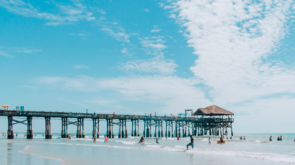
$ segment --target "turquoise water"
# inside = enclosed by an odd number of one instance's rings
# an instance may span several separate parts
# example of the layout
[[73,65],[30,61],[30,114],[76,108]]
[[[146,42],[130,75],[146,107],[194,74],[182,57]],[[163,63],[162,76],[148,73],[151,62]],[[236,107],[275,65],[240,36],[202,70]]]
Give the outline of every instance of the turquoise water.
[[[295,134],[237,134],[233,138],[233,140],[226,139],[226,144],[222,145],[217,144],[217,137],[213,137],[210,145],[208,141],[208,137],[195,138],[195,145],[194,149],[186,150],[186,144],[189,143],[189,138],[183,138],[178,141],[176,138],[162,138],[159,140],[160,144],[156,144],[154,138],[148,138],[144,144],[138,144],[139,137],[130,137],[126,139],[117,139],[119,138],[110,139],[108,143],[104,143],[103,135],[94,143],[90,135],[83,139],[73,138],[71,140],[65,139],[61,139],[58,134],[50,140],[46,140],[40,133],[31,140],[27,140],[21,132],[14,140],[7,140],[6,137],[0,137],[0,150],[1,164],[17,165],[38,164],[51,165],[60,164],[64,165],[97,164],[142,164],[146,165],[155,164],[206,164],[210,165],[221,164],[274,164],[295,164],[295,141],[294,143]],[[283,141],[276,141],[276,137],[283,135]],[[246,136],[246,140],[239,140],[239,136]],[[270,135],[272,135],[274,141],[270,142],[268,140]]]

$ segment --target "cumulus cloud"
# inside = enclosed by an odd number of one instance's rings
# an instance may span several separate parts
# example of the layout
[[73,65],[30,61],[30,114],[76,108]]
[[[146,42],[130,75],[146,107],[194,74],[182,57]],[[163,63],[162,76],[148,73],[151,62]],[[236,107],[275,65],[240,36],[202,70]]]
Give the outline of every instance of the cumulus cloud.
[[213,89],[208,93],[217,102],[242,102],[267,95],[279,93],[295,93],[295,87],[293,83],[295,79],[295,70],[281,63],[273,63],[267,59],[268,55],[274,52],[274,50],[279,44],[281,39],[285,36],[287,29],[286,24],[293,1],[278,1],[267,3],[263,2],[259,3],[253,3],[246,1],[239,0],[234,2],[221,0],[212,1],[191,1],[181,0],[170,5],[172,9],[173,14],[177,14],[177,22],[186,28],[189,45],[193,47],[198,58],[195,62],[195,66],[190,67],[196,77],[202,78],[204,83]]

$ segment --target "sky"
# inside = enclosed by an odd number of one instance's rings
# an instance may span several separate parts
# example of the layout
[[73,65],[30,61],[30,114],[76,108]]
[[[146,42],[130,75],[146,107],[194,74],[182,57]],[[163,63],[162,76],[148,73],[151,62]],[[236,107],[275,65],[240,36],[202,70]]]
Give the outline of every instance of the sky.
[[[295,97],[295,2],[291,0],[267,0],[263,1],[243,0],[190,0],[150,0],[144,1],[130,0],[74,1],[0,0],[0,105],[8,104],[12,110],[17,106],[25,106],[25,110],[78,112],[101,113],[134,114],[156,113],[158,115],[183,113],[185,109],[197,109],[213,105],[217,105],[234,113],[235,121],[233,125],[234,132],[249,133],[294,133]],[[7,131],[7,119],[2,117],[0,131]],[[43,131],[44,124],[43,120],[36,120],[36,130]],[[60,121],[56,121],[55,126],[60,127]],[[15,129],[25,128],[16,125]],[[59,128],[52,132],[60,132]]]

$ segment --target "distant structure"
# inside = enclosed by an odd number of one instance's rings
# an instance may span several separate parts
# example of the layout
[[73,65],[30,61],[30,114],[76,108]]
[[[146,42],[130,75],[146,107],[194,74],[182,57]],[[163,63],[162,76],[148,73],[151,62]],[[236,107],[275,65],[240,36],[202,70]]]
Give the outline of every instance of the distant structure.
[[[209,135],[228,135],[227,131],[227,127],[231,129],[231,136],[233,136],[232,122],[233,123],[234,122],[233,117],[234,113],[219,107],[215,105],[212,105],[205,108],[199,108],[193,115],[198,117],[199,118],[208,118],[207,122],[202,123],[198,123],[197,126],[202,128],[201,130],[207,131],[205,133],[206,135],[208,130],[209,131]],[[202,131],[201,134],[203,134]]]
[[[194,114],[192,109],[185,109],[185,118],[181,112],[178,116],[165,116],[139,115],[125,115],[112,113],[110,114],[88,113],[84,113],[64,112],[42,111],[24,111],[24,107],[20,105],[20,110],[0,110],[0,116],[7,116],[8,120],[8,124],[7,139],[14,139],[13,125],[18,124],[22,124],[27,125],[27,139],[33,139],[32,118],[45,118],[45,139],[52,139],[51,126],[51,118],[61,118],[61,138],[68,138],[69,135],[68,130],[68,125],[73,125],[77,126],[77,131],[76,138],[85,138],[84,125],[84,119],[92,119],[93,123],[93,127],[92,136],[99,138],[99,126],[100,121],[106,121],[107,126],[106,135],[110,138],[114,138],[115,133],[113,127],[118,125],[118,138],[128,138],[127,122],[131,121],[131,136],[140,136],[139,126],[139,122],[143,121],[144,127],[142,134],[146,137],[188,137],[189,135],[198,136],[210,135],[212,136],[227,135],[227,128],[231,128],[231,134],[233,137],[232,123],[234,122],[233,113],[214,105],[203,108],[199,108]],[[20,117],[27,118],[24,120],[17,120],[13,117]],[[164,135],[163,124],[166,126]]]

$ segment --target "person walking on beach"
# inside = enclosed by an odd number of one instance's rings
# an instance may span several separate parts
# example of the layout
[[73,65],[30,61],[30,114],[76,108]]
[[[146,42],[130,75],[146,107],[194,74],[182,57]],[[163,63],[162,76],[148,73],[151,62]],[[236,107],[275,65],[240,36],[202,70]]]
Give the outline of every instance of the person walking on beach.
[[209,144],[211,144],[211,140],[209,135]]
[[104,143],[108,143],[108,138],[105,134],[105,139]]
[[139,142],[139,143],[143,143],[145,141],[144,136],[143,134]]
[[194,146],[194,140],[191,134],[190,136],[190,142],[191,143],[187,144],[187,149],[188,151],[188,146],[192,146],[192,150]]
[[177,135],[177,140],[179,140],[179,135]]

